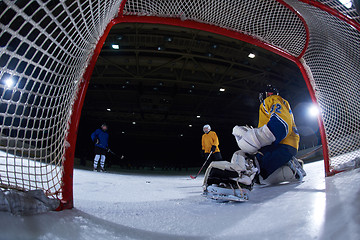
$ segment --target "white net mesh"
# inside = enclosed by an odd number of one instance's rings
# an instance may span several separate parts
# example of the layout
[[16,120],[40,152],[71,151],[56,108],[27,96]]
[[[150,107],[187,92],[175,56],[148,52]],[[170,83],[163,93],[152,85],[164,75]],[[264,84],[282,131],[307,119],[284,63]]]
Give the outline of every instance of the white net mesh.
[[310,40],[308,48],[304,56],[307,65],[310,69],[313,77],[313,84],[318,102],[321,108],[328,144],[330,160],[330,165],[333,169],[336,166],[352,160],[360,156],[360,151],[354,151],[360,148],[360,115],[357,114],[360,110],[359,100],[360,96],[360,32],[340,19],[326,12],[319,9],[297,1],[287,1],[299,11],[306,21],[309,27],[310,35]]
[[[66,140],[72,108],[80,82],[98,41],[108,24],[117,14],[121,0],[70,0],[66,1],[38,0],[32,1],[20,0],[14,1],[0,1],[0,97],[0,127],[0,185],[24,190],[35,189],[43,189],[50,194],[61,194],[61,182]],[[359,130],[360,126],[359,111],[360,48],[360,39],[358,31],[341,20],[319,9],[295,0],[286,1],[304,17],[306,24],[301,20],[298,13],[285,6],[282,1],[268,0],[241,1],[237,0],[128,0],[123,11],[124,16],[154,16],[196,21],[246,34],[286,52],[298,58],[306,47],[307,32],[306,25],[309,29],[310,37],[309,47],[303,59],[311,73],[313,87],[322,110],[331,159],[335,159],[330,165],[335,166],[359,155],[352,152],[359,148],[360,142]],[[359,17],[353,8],[345,8],[336,1],[321,1],[351,17],[355,21],[359,22]]]
[[358,23],[360,23],[360,17],[359,13],[356,9],[355,2],[357,1],[357,4],[360,5],[360,3],[358,0],[347,0],[340,2],[342,1],[336,0],[319,0],[317,1],[328,6],[335,10],[336,10],[340,12],[345,16],[350,17],[348,18],[352,19]]
[[62,164],[64,160],[65,144],[72,107],[80,81],[95,47],[107,24],[117,13],[120,1],[0,1],[0,25],[1,29],[0,42],[0,94],[1,98],[0,109],[1,136],[0,153],[0,182],[2,186],[25,190],[38,189],[43,189],[50,195],[61,195]]
[[265,1],[261,0],[245,1],[238,1],[216,0],[211,1],[205,0],[190,1],[184,0],[176,1],[168,0],[162,1],[130,0],[125,3],[124,15],[129,15],[152,16],[179,18],[182,20],[191,20],[217,26],[249,35],[278,47],[286,50],[295,56],[300,55],[305,46],[306,40],[306,33],[305,28],[302,22],[296,14],[283,5],[274,0]]

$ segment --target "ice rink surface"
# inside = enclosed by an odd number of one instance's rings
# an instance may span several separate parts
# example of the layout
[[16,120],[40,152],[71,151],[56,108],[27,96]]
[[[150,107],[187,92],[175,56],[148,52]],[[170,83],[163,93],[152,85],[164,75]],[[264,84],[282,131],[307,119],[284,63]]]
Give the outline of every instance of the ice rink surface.
[[250,201],[243,203],[218,203],[201,196],[203,175],[192,181],[189,176],[166,176],[100,173],[83,170],[74,170],[74,189],[75,209],[32,216],[13,216],[8,213],[0,213],[0,239],[129,239],[194,239],[244,239],[248,240],[261,239],[360,239],[360,173],[359,169],[324,178],[323,161],[304,165],[308,175],[301,184],[288,184],[264,187],[256,187],[250,194]]

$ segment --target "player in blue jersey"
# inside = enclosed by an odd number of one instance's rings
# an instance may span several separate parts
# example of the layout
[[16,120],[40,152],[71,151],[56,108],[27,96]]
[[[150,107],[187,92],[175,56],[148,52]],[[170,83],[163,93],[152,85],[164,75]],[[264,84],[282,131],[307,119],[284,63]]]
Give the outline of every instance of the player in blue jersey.
[[108,130],[108,126],[104,123],[105,124],[102,124],[100,128],[95,130],[91,135],[91,138],[95,145],[95,150],[94,167],[94,171],[96,171],[98,167],[98,163],[100,159],[100,171],[105,171],[104,166],[105,164],[106,154],[108,150],[108,143],[109,135],[107,131]]

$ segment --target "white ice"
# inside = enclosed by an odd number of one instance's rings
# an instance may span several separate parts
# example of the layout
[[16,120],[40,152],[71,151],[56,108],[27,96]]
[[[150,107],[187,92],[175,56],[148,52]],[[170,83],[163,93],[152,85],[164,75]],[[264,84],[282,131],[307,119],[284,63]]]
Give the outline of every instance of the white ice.
[[260,239],[360,239],[360,169],[338,174],[332,177],[324,178],[323,161],[304,165],[308,175],[301,184],[291,184],[261,188],[257,187],[252,191],[248,203],[218,203],[201,196],[202,175],[193,181],[187,176],[165,176],[101,173],[83,170],[74,170],[74,189],[75,209],[32,216],[13,216],[8,213],[0,213],[0,239],[157,239],[225,239],[243,239],[247,240]]
[[16,186],[20,188],[30,189],[35,189],[39,188],[46,189],[50,193],[56,192],[61,189],[60,180],[61,179],[62,167],[55,164],[47,164],[39,161],[35,161],[25,158],[16,156],[12,154],[2,151],[0,151],[0,184],[7,186]]

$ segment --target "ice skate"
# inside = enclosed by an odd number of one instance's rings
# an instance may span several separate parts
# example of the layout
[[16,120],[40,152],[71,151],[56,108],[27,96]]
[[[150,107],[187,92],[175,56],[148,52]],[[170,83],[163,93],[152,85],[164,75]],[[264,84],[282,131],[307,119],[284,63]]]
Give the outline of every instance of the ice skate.
[[226,184],[222,183],[221,185],[213,184],[207,187],[206,191],[204,191],[204,196],[206,196],[214,200],[221,201],[230,201],[243,202],[249,200],[249,189],[242,188],[238,188],[237,184],[231,183]]
[[294,157],[286,164],[290,167],[290,168],[295,174],[295,178],[299,180],[300,181],[304,180],[303,179],[306,175],[306,173],[303,168],[301,163]]

